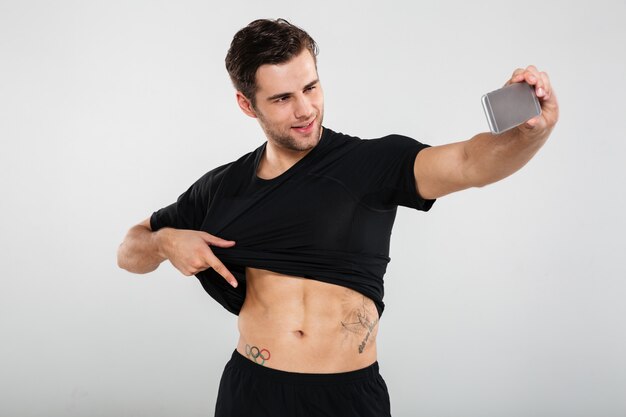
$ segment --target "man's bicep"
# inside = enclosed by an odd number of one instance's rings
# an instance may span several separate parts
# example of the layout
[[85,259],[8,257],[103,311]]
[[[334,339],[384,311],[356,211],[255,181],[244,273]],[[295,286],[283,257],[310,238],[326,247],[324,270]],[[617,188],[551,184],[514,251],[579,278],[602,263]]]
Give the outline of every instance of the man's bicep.
[[435,199],[451,193],[465,189],[470,186],[464,173],[466,158],[464,141],[450,144],[434,146],[422,150],[417,155],[414,162],[415,185],[418,193],[423,199]]

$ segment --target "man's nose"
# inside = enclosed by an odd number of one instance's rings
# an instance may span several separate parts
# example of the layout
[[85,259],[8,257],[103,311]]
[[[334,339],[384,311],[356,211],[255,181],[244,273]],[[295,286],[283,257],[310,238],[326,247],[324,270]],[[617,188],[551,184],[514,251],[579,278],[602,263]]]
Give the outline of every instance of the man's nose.
[[296,118],[301,119],[307,119],[311,115],[313,107],[312,106],[309,99],[303,95],[298,95],[295,102],[294,114]]

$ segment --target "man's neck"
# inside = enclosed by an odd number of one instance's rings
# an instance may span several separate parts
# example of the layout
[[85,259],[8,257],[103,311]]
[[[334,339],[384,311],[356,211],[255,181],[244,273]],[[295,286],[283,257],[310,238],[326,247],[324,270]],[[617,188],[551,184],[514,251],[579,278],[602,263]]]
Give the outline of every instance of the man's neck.
[[[268,140],[266,145],[257,170],[257,175],[262,178],[273,178],[278,176],[285,172],[308,154],[314,147],[304,151],[298,151],[281,147]],[[320,136],[318,139],[318,146],[322,136],[323,128],[320,128]]]

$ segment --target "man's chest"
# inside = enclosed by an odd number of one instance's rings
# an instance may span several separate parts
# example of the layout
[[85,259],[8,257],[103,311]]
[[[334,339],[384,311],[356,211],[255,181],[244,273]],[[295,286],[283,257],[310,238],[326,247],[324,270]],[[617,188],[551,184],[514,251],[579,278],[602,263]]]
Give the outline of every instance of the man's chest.
[[[387,240],[395,217],[395,210],[373,210],[362,203],[360,197],[339,177],[308,173],[284,181],[277,186],[266,184],[262,187],[224,187],[221,193],[210,203],[207,215],[201,229],[228,239],[232,239],[243,245],[290,249],[299,248],[312,248],[343,251],[367,251],[370,239]],[[375,244],[376,251],[383,250],[387,246]]]

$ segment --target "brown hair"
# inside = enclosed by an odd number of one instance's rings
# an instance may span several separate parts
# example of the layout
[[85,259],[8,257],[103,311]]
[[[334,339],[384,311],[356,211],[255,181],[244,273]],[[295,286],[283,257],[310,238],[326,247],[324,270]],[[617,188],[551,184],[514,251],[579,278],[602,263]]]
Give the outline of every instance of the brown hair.
[[252,22],[247,26],[236,33],[232,41],[225,60],[226,67],[234,87],[250,100],[254,108],[256,104],[255,97],[257,89],[256,82],[256,71],[262,64],[280,64],[285,63],[305,49],[309,50],[315,61],[318,51],[316,43],[305,31],[283,19],[270,20],[266,19],[260,19]]

